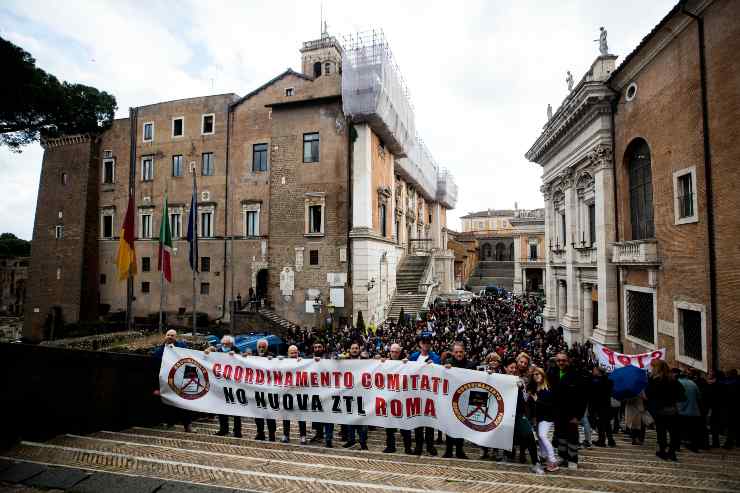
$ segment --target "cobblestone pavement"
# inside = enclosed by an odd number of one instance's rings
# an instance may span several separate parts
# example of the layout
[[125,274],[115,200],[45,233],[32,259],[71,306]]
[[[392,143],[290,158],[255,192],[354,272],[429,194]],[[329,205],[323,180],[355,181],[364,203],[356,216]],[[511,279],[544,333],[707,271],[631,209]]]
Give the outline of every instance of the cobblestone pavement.
[[60,491],[189,491],[198,492],[236,490],[291,492],[366,491],[535,492],[657,492],[740,491],[740,451],[713,450],[700,453],[680,452],[678,463],[662,461],[655,456],[654,434],[649,433],[646,445],[635,447],[620,433],[617,447],[583,449],[578,470],[563,469],[540,477],[531,473],[527,465],[478,459],[480,452],[474,445],[466,445],[467,460],[383,453],[385,435],[382,429],[370,432],[369,451],[342,448],[338,440],[332,450],[319,445],[298,445],[296,425],[291,444],[254,440],[256,429],[251,419],[244,419],[243,438],[213,436],[218,427],[214,419],[195,423],[196,433],[184,433],[181,428],[132,428],[121,432],[103,431],[88,436],[62,435],[44,443],[22,442],[4,455],[0,470],[0,490],[4,486],[11,491],[34,491],[54,488]]

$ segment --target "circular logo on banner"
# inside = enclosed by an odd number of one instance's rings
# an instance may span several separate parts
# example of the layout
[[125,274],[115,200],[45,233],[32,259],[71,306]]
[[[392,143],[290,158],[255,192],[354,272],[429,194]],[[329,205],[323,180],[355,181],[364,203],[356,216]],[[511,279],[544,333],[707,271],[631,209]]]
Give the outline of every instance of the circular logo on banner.
[[195,400],[205,395],[208,391],[210,387],[208,374],[206,368],[192,358],[183,358],[176,362],[171,369],[168,376],[168,384],[173,391],[182,398],[188,400]]
[[504,415],[504,401],[498,390],[490,385],[480,382],[470,382],[459,387],[452,396],[452,406],[455,416],[464,424],[471,429],[481,432],[491,431],[500,425]]

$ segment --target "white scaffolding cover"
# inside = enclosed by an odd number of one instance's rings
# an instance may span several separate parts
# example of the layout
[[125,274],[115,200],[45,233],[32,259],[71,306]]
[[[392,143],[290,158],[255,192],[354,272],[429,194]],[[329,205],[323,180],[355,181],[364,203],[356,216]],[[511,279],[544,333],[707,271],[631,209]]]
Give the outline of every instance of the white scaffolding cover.
[[438,173],[437,186],[437,191],[436,198],[438,202],[451,209],[455,208],[457,197],[457,186],[451,173],[447,169],[443,169]]

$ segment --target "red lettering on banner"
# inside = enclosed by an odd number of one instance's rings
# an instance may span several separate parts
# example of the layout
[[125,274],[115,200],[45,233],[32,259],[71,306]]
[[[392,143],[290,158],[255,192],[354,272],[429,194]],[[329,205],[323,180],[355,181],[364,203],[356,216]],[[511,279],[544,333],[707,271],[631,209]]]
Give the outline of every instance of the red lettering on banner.
[[252,368],[246,368],[245,373],[245,377],[244,379],[246,384],[253,384],[254,372]]
[[323,387],[331,387],[331,376],[330,372],[321,372],[320,375],[320,385]]
[[389,374],[387,378],[388,379],[387,384],[387,386],[388,390],[399,391],[399,375],[396,373],[392,373],[394,374]]
[[447,395],[449,391],[449,383],[447,379],[444,379],[443,382],[443,389],[442,391],[444,395]]
[[618,356],[617,354],[617,359],[622,365],[626,366],[630,366],[631,364],[631,357],[623,354],[619,354]]
[[273,370],[273,377],[274,385],[277,386],[282,386],[283,384],[283,373],[280,371],[275,370],[274,372]]
[[304,371],[299,371],[301,372],[297,372],[295,386],[300,387],[307,387],[309,386],[308,379],[308,373]]
[[438,394],[439,388],[440,377],[437,377],[433,376],[432,378],[431,376],[432,384],[432,392],[436,394]]
[[244,372],[244,368],[240,366],[236,366],[234,371],[234,375],[233,377],[235,382],[241,382]]
[[610,365],[614,366],[615,365],[614,352],[608,348],[606,347],[602,347],[602,352],[607,355],[608,359]]
[[387,415],[387,409],[386,402],[383,398],[379,397],[376,397],[375,406],[375,415],[377,416],[381,416],[386,417]]
[[217,379],[221,379],[221,364],[217,363],[215,364],[214,364],[212,368],[212,372]]
[[285,374],[284,384],[286,387],[290,387],[293,386],[293,373],[291,372],[289,372]]
[[255,372],[255,384],[258,385],[263,385],[265,381],[265,377],[264,372],[262,369],[256,369]]
[[397,399],[392,399],[390,403],[390,407],[391,415],[398,418],[402,417],[402,411],[403,407],[401,401]]
[[403,385],[402,384],[402,389],[403,391],[407,391],[408,389],[408,377],[405,373],[402,377]]
[[231,365],[226,365],[224,366],[223,375],[224,379],[229,380],[230,380],[232,375],[233,369]]
[[413,390],[417,390],[418,386],[419,375],[418,374],[414,374],[410,376],[411,380],[411,389]]
[[267,385],[270,385],[271,383],[271,372],[269,369],[265,371],[266,377],[266,381]]
[[339,388],[341,384],[342,373],[337,371],[336,371],[332,373],[332,374],[334,378],[334,386],[335,388]]
[[428,375],[422,375],[421,377],[420,390],[422,390],[431,391],[429,378]]
[[638,367],[640,368],[644,368],[643,358],[645,358],[649,357],[649,354],[646,353],[644,354],[637,355],[633,356],[637,359]]
[[435,417],[436,419],[436,412],[434,402],[434,400],[432,399],[427,398],[425,404],[424,411],[424,415],[427,416]]
[[365,389],[370,389],[372,386],[372,378],[370,374],[368,373],[362,373],[361,377],[361,381],[362,385]]
[[344,385],[346,389],[351,389],[354,387],[353,374],[352,372],[348,371],[344,373]]
[[383,389],[385,385],[384,384],[384,375],[381,373],[376,373],[375,376],[375,384],[376,388],[381,389]]
[[652,359],[652,360],[657,359],[661,359],[662,355],[662,352],[660,351],[654,351],[651,353]]
[[311,386],[314,387],[318,387],[319,385],[319,375],[315,372],[311,372],[310,375]]
[[412,417],[417,416],[421,414],[421,397],[414,397],[412,398],[406,398],[406,417]]

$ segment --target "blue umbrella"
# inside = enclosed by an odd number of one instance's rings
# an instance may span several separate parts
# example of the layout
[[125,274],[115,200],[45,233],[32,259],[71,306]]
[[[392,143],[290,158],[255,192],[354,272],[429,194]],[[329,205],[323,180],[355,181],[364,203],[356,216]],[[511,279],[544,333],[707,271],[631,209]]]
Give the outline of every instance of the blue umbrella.
[[613,383],[612,395],[615,399],[620,400],[628,399],[637,396],[647,386],[648,380],[648,375],[646,370],[630,365],[615,370],[609,374],[609,378]]

